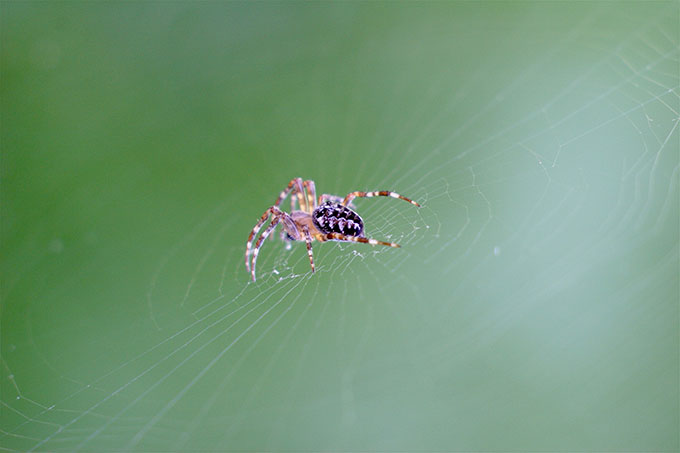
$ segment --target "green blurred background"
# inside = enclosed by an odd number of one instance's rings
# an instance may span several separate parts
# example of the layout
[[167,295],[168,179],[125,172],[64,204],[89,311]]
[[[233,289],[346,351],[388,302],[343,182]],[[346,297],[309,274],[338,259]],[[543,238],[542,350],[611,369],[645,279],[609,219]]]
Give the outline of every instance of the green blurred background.
[[[675,2],[578,3],[358,2],[1,2],[1,305],[0,446],[12,450],[561,450],[676,451],[680,448],[678,262],[679,3]],[[424,204],[421,210],[393,199],[356,200],[370,236],[401,243],[402,249],[371,249],[361,245],[315,244],[317,274],[311,275],[303,245],[267,241],[260,254],[257,283],[249,283],[242,256],[248,231],[294,176],[315,179],[318,191],[343,195],[351,190],[395,190]]]

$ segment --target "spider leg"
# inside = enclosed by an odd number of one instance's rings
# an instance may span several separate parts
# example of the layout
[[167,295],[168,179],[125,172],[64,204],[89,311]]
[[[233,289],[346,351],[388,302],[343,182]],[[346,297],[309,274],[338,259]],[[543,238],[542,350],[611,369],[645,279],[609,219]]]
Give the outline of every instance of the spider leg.
[[269,226],[265,230],[260,237],[256,243],[253,252],[251,271],[252,280],[256,281],[255,272],[257,258],[260,248],[266,239],[280,221],[282,217],[281,215],[274,215],[274,216]]
[[342,204],[346,206],[356,197],[368,197],[383,196],[395,198],[403,200],[408,202],[420,208],[420,204],[408,198],[404,197],[397,193],[389,191],[376,191],[368,192],[356,191],[348,194],[343,200]]
[[253,240],[263,225],[272,213],[276,217],[282,216],[283,212],[278,207],[272,206],[266,210],[258,221],[255,226],[251,231],[248,238],[246,246],[245,258],[245,262],[247,270],[250,271],[250,267],[249,258],[251,251]]
[[[298,203],[299,209],[306,212],[307,210],[307,200],[304,193],[303,182],[301,178],[296,178],[296,183],[294,188],[293,193],[297,199]],[[291,208],[293,211],[294,209],[292,206]]]
[[375,239],[369,238],[360,237],[352,236],[348,236],[337,233],[321,233],[316,235],[315,234],[315,238],[321,242],[323,242],[331,240],[347,242],[353,242],[366,243],[370,245],[382,245],[397,248],[401,247],[395,243],[379,241]]
[[302,178],[298,177],[291,180],[287,186],[280,194],[273,206],[279,207],[281,202],[285,199],[292,190],[294,195],[291,199],[291,210],[295,210],[295,200],[297,199],[301,210],[306,210],[303,208],[303,204],[305,201],[303,195],[303,189]]
[[306,212],[307,201],[305,195],[303,186],[303,182],[301,178],[296,178],[297,180],[295,185],[293,189],[293,195],[294,195],[291,199],[291,212],[295,210],[295,205],[294,200],[297,200],[299,209]]
[[306,212],[311,213],[317,207],[316,202],[316,195],[315,184],[313,180],[305,180],[303,183],[305,190],[306,188],[307,202],[307,208]]
[[307,226],[303,226],[303,231],[305,235],[306,246],[313,274],[315,271],[315,267],[313,258],[312,245],[311,243],[312,239],[309,230]]

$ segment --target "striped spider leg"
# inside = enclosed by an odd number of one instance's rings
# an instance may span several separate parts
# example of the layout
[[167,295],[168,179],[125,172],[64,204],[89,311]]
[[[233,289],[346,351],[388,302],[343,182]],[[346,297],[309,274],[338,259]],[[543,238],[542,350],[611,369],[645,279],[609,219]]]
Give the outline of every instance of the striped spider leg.
[[299,177],[291,180],[287,187],[282,191],[273,206],[278,207],[291,191],[293,192],[291,199],[291,211],[297,210],[296,209],[295,201],[297,201],[300,210],[310,213],[316,208],[316,194],[314,181],[310,180],[303,180]]
[[420,204],[395,192],[387,191],[374,191],[370,192],[356,191],[348,194],[344,199],[342,203],[345,206],[352,202],[353,199],[359,197],[374,197],[378,196],[391,197],[396,199],[400,199],[408,202],[420,208]]
[[303,183],[304,189],[306,190],[307,204],[307,209],[305,211],[311,214],[317,206],[316,201],[316,194],[315,185],[314,181],[310,180],[305,180]]
[[288,195],[293,190],[293,195],[291,198],[291,211],[295,211],[295,201],[297,200],[301,210],[305,210],[304,205],[306,201],[304,197],[303,190],[303,182],[302,178],[298,177],[291,180],[285,189],[281,193],[272,206],[279,207],[281,203]]
[[[250,258],[253,240],[260,230],[263,225],[272,213],[275,217],[279,217],[284,213],[277,206],[272,206],[266,210],[249,234],[246,246],[245,259],[245,264],[248,271],[251,271],[250,264]],[[280,199],[276,201],[280,203]]]
[[304,231],[306,245],[309,259],[311,268],[313,274],[315,271],[315,267],[313,257],[312,246],[311,241],[312,243],[312,238],[308,228],[307,226],[303,226],[303,233]]
[[380,245],[387,246],[395,248],[400,248],[400,245],[395,243],[389,242],[380,241],[375,239],[362,237],[352,236],[345,235],[337,233],[316,234],[315,238],[321,242],[331,241],[348,242],[354,242],[365,243],[371,245]]
[[[266,239],[280,222],[282,222],[284,231],[294,240],[301,240],[301,236],[294,220],[288,213],[282,211],[273,205],[265,212],[249,235],[248,241],[246,247],[246,267],[251,272],[252,280],[256,281],[255,272],[257,258],[260,249]],[[254,237],[271,214],[271,221],[269,225],[264,231],[258,239],[252,251],[252,266],[249,262],[249,257]],[[311,250],[311,238],[310,243],[307,250]],[[311,259],[311,251],[310,252],[310,261]]]

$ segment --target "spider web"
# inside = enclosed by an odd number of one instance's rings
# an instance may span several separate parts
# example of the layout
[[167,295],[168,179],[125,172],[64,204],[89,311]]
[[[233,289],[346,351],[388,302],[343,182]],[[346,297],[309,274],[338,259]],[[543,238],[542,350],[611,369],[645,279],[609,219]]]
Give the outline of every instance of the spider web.
[[[63,315],[37,316],[35,307],[79,297],[97,298],[97,292],[78,292],[76,282],[45,279],[31,295],[30,310],[12,294],[24,271],[3,277],[3,332],[14,322],[24,328],[3,333],[1,445],[7,450],[378,450],[609,449],[672,450],[678,448],[678,122],[679,118],[678,3],[621,6],[583,4],[563,26],[533,26],[536,21],[554,20],[569,8],[528,8],[501,32],[506,44],[492,40],[473,56],[451,43],[469,65],[462,69],[438,58],[450,43],[473,32],[486,16],[474,10],[460,30],[446,27],[447,14],[416,15],[411,30],[425,50],[402,33],[409,14],[388,17],[400,32],[377,30],[353,56],[349,94],[326,97],[326,69],[319,69],[302,108],[333,117],[334,136],[311,124],[306,148],[324,150],[313,154],[294,150],[289,163],[264,158],[258,170],[272,181],[246,183],[254,201],[245,203],[240,192],[228,194],[225,201],[206,207],[152,259],[153,265],[142,277],[146,293],[136,295],[134,317],[112,318],[107,327],[102,312],[67,311]],[[257,218],[293,175],[315,179],[318,192],[344,195],[353,190],[394,190],[423,204],[422,209],[388,198],[355,200],[369,237],[400,243],[401,250],[349,244],[314,244],[317,274],[310,274],[304,243],[287,250],[275,232],[258,257],[258,281],[250,283],[243,264],[244,239]],[[277,137],[283,147],[301,133],[283,121]],[[345,7],[336,12],[352,24],[356,10]],[[63,245],[57,240],[43,255],[58,253]],[[46,276],[58,264],[41,262]],[[97,277],[97,270],[88,269],[81,278]],[[262,140],[253,125],[253,144]]]

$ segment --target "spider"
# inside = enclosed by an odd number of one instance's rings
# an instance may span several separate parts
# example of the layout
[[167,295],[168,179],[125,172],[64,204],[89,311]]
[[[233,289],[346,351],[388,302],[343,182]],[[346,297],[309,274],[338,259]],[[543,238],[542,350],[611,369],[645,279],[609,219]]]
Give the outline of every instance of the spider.
[[[280,222],[283,226],[282,239],[292,241],[305,241],[312,271],[315,272],[311,241],[315,240],[322,242],[329,241],[356,242],[399,248],[398,244],[380,241],[365,237],[363,221],[359,215],[350,208],[352,200],[357,197],[387,196],[403,200],[420,207],[418,203],[391,191],[351,192],[343,199],[337,196],[325,194],[320,195],[317,204],[315,184],[311,179],[303,181],[300,177],[292,179],[287,187],[280,193],[273,206],[267,209],[250,232],[246,246],[245,259],[246,269],[251,272],[252,280],[256,281],[255,266],[260,248],[268,236]],[[278,207],[292,190],[290,214],[283,211]],[[254,249],[252,247],[253,239],[271,215],[271,222],[256,242]],[[252,265],[249,261],[252,249]],[[296,200],[300,209],[296,210]]]

